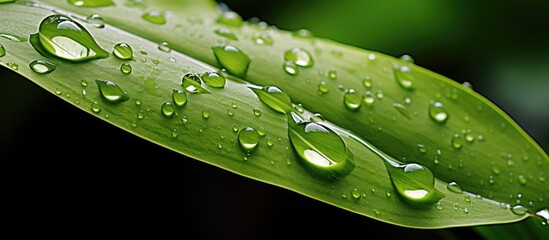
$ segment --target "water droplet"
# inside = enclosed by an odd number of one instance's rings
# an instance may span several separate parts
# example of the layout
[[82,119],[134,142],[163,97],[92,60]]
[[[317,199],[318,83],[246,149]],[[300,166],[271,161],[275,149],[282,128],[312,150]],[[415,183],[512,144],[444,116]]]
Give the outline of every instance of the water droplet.
[[238,134],[238,140],[242,148],[248,152],[250,152],[255,149],[258,144],[260,139],[260,135],[259,134],[255,129],[250,127],[246,127],[246,128],[241,129]]
[[265,32],[261,32],[253,38],[254,42],[259,45],[273,45],[273,43],[274,43],[272,38],[269,34]]
[[231,74],[241,77],[245,76],[249,65],[251,61],[249,57],[239,49],[237,47],[230,45],[224,46],[218,46],[212,47],[215,56],[219,64]]
[[363,97],[363,101],[365,105],[370,107],[374,105],[375,101],[375,99],[373,95],[370,91],[367,91]]
[[288,114],[289,120],[288,134],[294,149],[299,156],[305,167],[312,175],[331,180],[335,180],[336,178],[343,177],[350,173],[355,167],[353,154],[339,135],[332,130],[317,123],[305,121],[296,113],[292,111]]
[[324,81],[323,81],[318,84],[318,90],[319,94],[324,94],[329,92],[329,88],[328,84]]
[[162,113],[165,117],[170,118],[175,114],[175,108],[172,104],[171,102],[164,102],[161,106],[161,111]]
[[464,135],[464,137],[466,141],[471,143],[474,142],[475,138],[471,132],[471,130],[469,129],[467,129]]
[[44,60],[33,60],[29,65],[30,68],[35,72],[40,74],[44,74],[49,73],[55,70],[56,69],[56,65],[48,61]]
[[294,76],[298,74],[299,72],[298,66],[294,63],[290,61],[285,61],[283,64],[283,70],[287,73]]
[[228,26],[238,27],[242,25],[243,23],[242,17],[237,13],[233,11],[226,11],[222,13],[217,20],[217,22]]
[[214,32],[218,35],[226,38],[229,39],[233,40],[238,41],[238,39],[237,37],[230,29],[226,28],[219,28],[221,29],[216,29]]
[[406,62],[413,63],[415,62],[414,58],[410,55],[408,54],[404,54],[399,58],[402,60]]
[[525,185],[527,183],[527,179],[526,178],[524,175],[519,175],[518,177],[517,175],[518,182],[523,185]]
[[0,37],[7,39],[14,42],[26,42],[27,40],[27,38],[12,34],[6,33],[0,33]]
[[313,115],[309,117],[309,119],[311,122],[320,123],[325,121],[324,117],[319,113],[314,113]]
[[158,46],[157,48],[161,51],[166,52],[171,52],[171,47],[170,49],[169,43],[165,42],[161,42]]
[[394,69],[394,74],[397,81],[401,87],[407,90],[412,90],[414,86],[415,79],[412,75],[411,73],[411,69],[407,66],[402,66]]
[[274,86],[268,86],[261,88],[252,88],[252,89],[260,99],[261,101],[274,110],[281,113],[286,113],[293,110],[290,97],[280,89]]
[[432,102],[429,107],[429,114],[432,120],[433,120],[438,123],[442,123],[446,122],[449,116],[445,109],[443,104],[440,102]]
[[226,79],[223,75],[216,72],[205,72],[200,75],[200,76],[206,85],[217,88],[224,88],[224,87],[226,83]]
[[121,63],[120,70],[121,72],[125,74],[130,74],[132,71],[132,67],[131,65],[127,63],[123,63],[122,65]]
[[460,185],[456,182],[450,182],[449,184],[448,182],[447,189],[450,191],[456,193],[463,193],[463,191]]
[[112,6],[116,5],[110,0],[68,0],[68,3],[78,7],[102,7]]
[[262,114],[261,110],[257,109],[253,109],[253,112],[256,117],[260,117]]
[[350,110],[354,111],[358,110],[361,106],[361,104],[362,100],[360,95],[353,89],[349,89],[344,95],[344,105]]
[[6,52],[4,47],[2,47],[4,46],[0,44],[0,57],[1,57],[5,56]]
[[92,15],[87,16],[85,22],[86,22],[97,28],[104,28],[105,24],[104,20],[99,14],[95,13],[91,14]]
[[291,34],[294,36],[304,38],[310,38],[314,37],[313,33],[310,30],[306,29],[298,29]]
[[110,102],[120,102],[125,101],[129,99],[129,95],[124,91],[114,82],[106,80],[95,80],[95,81],[99,88],[102,97]]
[[360,189],[354,188],[351,191],[351,196],[355,199],[359,199],[361,196],[361,194],[359,190]]
[[393,103],[393,107],[401,114],[405,117],[409,119],[411,118],[410,115],[409,110],[403,105],[399,103]]
[[0,0],[0,3],[12,3],[16,1],[17,0]]
[[101,110],[100,106],[98,102],[93,102],[91,105],[91,110],[95,113],[99,113]]
[[122,42],[120,42],[116,44],[113,49],[113,54],[120,59],[125,60],[129,60],[133,58],[133,50],[129,44]]
[[202,89],[201,84],[202,84],[202,80],[199,75],[198,75],[194,73],[186,73],[182,78],[182,85],[185,89],[187,91],[192,93],[196,93],[199,92],[200,89]]
[[363,86],[369,89],[373,87],[373,82],[371,78],[369,77],[365,77],[362,81]]
[[210,112],[208,110],[204,110],[203,112],[202,110],[202,116],[204,119],[208,119],[210,116]]
[[512,207],[511,210],[514,214],[519,215],[523,215],[527,213],[528,211],[529,210],[525,207],[521,205],[516,205]]
[[376,93],[376,98],[380,100],[384,98],[384,94],[383,94],[382,90],[378,90]]
[[457,149],[461,149],[463,146],[463,138],[458,134],[454,134],[451,140],[451,144],[453,148]]
[[100,47],[95,41],[88,31],[80,24],[65,16],[56,14],[47,17],[40,23],[38,36],[41,47],[42,48],[51,54],[60,58],[72,61],[84,61],[88,60],[108,57],[109,53]]
[[328,77],[331,79],[337,79],[337,71],[332,69],[333,70],[329,70],[328,73]]
[[142,19],[143,19],[151,23],[161,25],[166,23],[166,20],[163,13],[159,11],[155,10],[151,10],[142,15]]
[[311,67],[314,63],[313,59],[308,51],[302,48],[297,47],[287,50],[284,54],[284,59],[287,61],[293,62],[295,64],[302,67]]
[[185,91],[177,89],[174,89],[172,92],[172,98],[175,104],[180,107],[184,106],[187,102],[187,96]]
[[417,144],[417,148],[419,152],[424,154],[425,152],[426,154],[427,150],[425,146],[426,145],[421,144]]
[[88,82],[85,80],[81,80],[81,86],[83,87],[87,87],[88,86]]
[[412,163],[397,165],[387,163],[386,165],[392,181],[399,194],[410,203],[415,204],[434,203],[444,197],[445,195],[434,188],[435,179],[432,173],[428,168],[416,163]]

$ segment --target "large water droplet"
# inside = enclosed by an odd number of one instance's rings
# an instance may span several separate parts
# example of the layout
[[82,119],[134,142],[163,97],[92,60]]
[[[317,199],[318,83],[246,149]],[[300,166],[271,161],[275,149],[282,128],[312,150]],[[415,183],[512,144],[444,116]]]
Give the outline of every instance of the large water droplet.
[[429,115],[431,118],[433,120],[438,123],[442,123],[446,122],[449,116],[445,109],[443,104],[440,102],[432,102],[429,107]]
[[511,206],[511,210],[514,214],[519,215],[523,215],[527,213],[528,213],[528,209],[525,207],[521,205],[516,205],[512,207]]
[[219,28],[221,29],[217,29],[214,31],[217,35],[233,40],[238,41],[238,38],[230,29],[226,28]]
[[175,104],[180,107],[184,106],[187,102],[187,96],[185,91],[177,89],[174,89],[172,93],[172,97]]
[[56,65],[48,61],[44,60],[33,60],[29,65],[30,68],[35,72],[40,74],[44,74],[49,73],[55,70],[56,69]]
[[219,64],[231,74],[241,77],[245,76],[249,65],[251,61],[249,57],[239,49],[237,47],[230,45],[224,46],[216,46],[212,48],[215,56]]
[[60,58],[72,61],[83,61],[100,58],[105,58],[109,56],[109,53],[100,47],[95,40],[83,26],[69,18],[65,16],[56,14],[44,18],[40,24],[38,36],[41,47],[51,54]]
[[348,175],[355,167],[353,154],[339,135],[332,130],[318,123],[310,122],[304,120],[296,113],[292,111],[289,115],[289,121],[288,134],[294,149],[301,159],[304,166],[311,174],[325,179],[332,180]]
[[125,60],[129,60],[133,58],[133,50],[129,44],[121,42],[115,45],[113,49],[113,54],[120,59]]
[[238,134],[238,140],[242,148],[248,152],[249,152],[255,149],[259,142],[261,136],[259,134],[255,129],[250,127],[246,127],[246,128],[241,129]]
[[182,78],[182,85],[185,89],[187,91],[193,93],[197,93],[202,89],[201,84],[202,86],[202,80],[199,75],[198,75],[194,73],[186,73]]
[[165,117],[170,118],[175,114],[175,108],[172,104],[171,102],[164,102],[161,106],[161,112]]
[[206,85],[217,88],[222,88],[224,87],[226,83],[226,79],[223,75],[216,72],[204,72],[200,76]]
[[367,91],[363,97],[363,101],[365,105],[370,107],[374,105],[375,101],[375,98],[372,92],[368,91]]
[[394,69],[394,74],[397,81],[401,87],[407,90],[412,90],[414,87],[415,78],[413,77],[411,73],[411,69],[407,66],[402,66]]
[[354,111],[358,110],[361,106],[362,100],[361,96],[353,89],[349,89],[344,95],[344,105],[350,110]]
[[302,48],[297,47],[287,50],[284,54],[284,59],[287,61],[293,62],[295,64],[302,67],[311,67],[314,63],[313,59],[308,51]]
[[389,167],[387,168],[390,174],[391,179],[400,196],[401,196],[410,203],[417,204],[434,203],[444,197],[444,194],[438,191],[434,187],[435,180],[432,173],[428,168],[416,163],[410,163]]
[[125,101],[129,99],[129,95],[124,91],[114,82],[106,80],[95,80],[95,81],[99,88],[101,94],[103,98],[110,102],[120,102]]
[[281,113],[286,113],[293,110],[290,97],[280,89],[274,86],[266,86],[262,88],[251,88],[256,94],[260,99],[261,101],[274,110]]
[[156,10],[152,10],[143,14],[142,17],[145,20],[151,23],[161,25],[166,23],[166,20],[164,14],[161,12]]
[[237,13],[233,11],[226,11],[222,13],[217,20],[217,22],[228,26],[238,27],[242,25],[243,23],[242,17]]
[[110,0],[68,0],[68,4],[69,3],[75,6],[82,7],[101,7],[112,6],[116,5]]

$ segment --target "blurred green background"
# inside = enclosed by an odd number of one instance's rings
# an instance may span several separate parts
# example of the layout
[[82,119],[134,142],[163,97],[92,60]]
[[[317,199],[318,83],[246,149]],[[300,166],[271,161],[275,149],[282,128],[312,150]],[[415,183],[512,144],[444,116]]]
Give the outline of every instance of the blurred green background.
[[[0,108],[2,112],[0,120],[0,173],[4,178],[1,185],[4,201],[2,217],[10,223],[5,227],[25,233],[31,229],[45,233],[68,234],[64,228],[90,235],[103,235],[109,231],[126,237],[151,232],[159,237],[168,232],[179,238],[195,235],[202,239],[277,239],[305,235],[311,238],[329,237],[361,239],[375,233],[390,239],[482,239],[472,228],[456,228],[445,230],[408,229],[379,222],[324,204],[289,191],[248,179],[185,157],[135,137],[79,110],[5,68],[0,68]],[[257,18],[284,30],[310,29],[316,36],[398,57],[405,53],[413,56],[417,64],[459,82],[470,82],[476,91],[493,101],[512,117],[545,149],[549,148],[549,1],[514,1],[364,0],[226,0],[222,4],[242,15],[244,19]]]

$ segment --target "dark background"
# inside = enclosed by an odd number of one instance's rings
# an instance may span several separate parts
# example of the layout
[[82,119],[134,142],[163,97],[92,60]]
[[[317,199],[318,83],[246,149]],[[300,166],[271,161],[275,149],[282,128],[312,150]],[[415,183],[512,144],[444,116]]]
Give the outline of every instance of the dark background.
[[[363,239],[375,234],[390,239],[439,239],[443,237],[458,239],[480,239],[471,228],[457,228],[446,230],[424,230],[404,228],[375,221],[264,183],[257,182],[180,155],[135,137],[72,106],[5,68],[0,68],[0,137],[1,213],[4,229],[24,236],[28,235],[81,237],[88,236],[133,237],[151,233],[158,238],[170,233],[176,238],[221,239],[275,239],[304,236],[311,238]],[[549,20],[549,1],[404,1],[328,0],[270,1],[232,0],[224,3],[247,19],[255,17],[286,30],[309,29],[317,36],[395,56],[410,54],[415,58],[417,64],[460,82],[470,81],[476,90],[496,103],[510,115],[547,150],[549,146]]]

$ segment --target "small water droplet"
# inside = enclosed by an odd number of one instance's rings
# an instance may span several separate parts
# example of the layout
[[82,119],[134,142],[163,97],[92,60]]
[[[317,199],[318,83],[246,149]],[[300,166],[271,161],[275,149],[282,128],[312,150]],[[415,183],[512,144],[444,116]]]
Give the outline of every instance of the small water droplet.
[[526,185],[527,181],[526,177],[523,175],[519,175],[518,177],[517,175],[518,182],[523,185]]
[[248,152],[250,152],[255,149],[259,142],[261,136],[259,134],[255,129],[250,127],[246,127],[246,128],[241,129],[238,134],[238,140],[242,148]]
[[287,50],[284,54],[284,59],[302,67],[309,67],[313,66],[314,62],[313,59],[308,51],[302,48],[297,47]]
[[454,134],[451,140],[451,144],[453,148],[457,149],[461,149],[463,146],[463,138],[458,134]]
[[120,67],[120,71],[125,74],[130,74],[132,71],[132,67],[131,65],[127,63],[123,63]]
[[226,11],[222,13],[217,20],[217,22],[228,26],[238,27],[242,25],[243,23],[242,17],[237,13],[233,11]]
[[278,112],[283,113],[289,112],[293,110],[290,97],[280,89],[274,86],[266,86],[262,88],[252,88],[252,89],[260,99],[264,103],[272,109]]
[[142,19],[146,20],[148,22],[159,25],[162,25],[166,23],[166,21],[165,17],[163,13],[157,10],[150,10],[142,15]]
[[314,36],[312,32],[310,30],[302,28],[297,30],[292,33],[293,36],[304,38],[313,38]]
[[419,152],[424,154],[425,152],[426,154],[427,150],[425,146],[426,145],[421,144],[417,144],[417,148]]
[[384,94],[383,94],[382,90],[378,90],[376,93],[376,98],[380,100],[384,98]]
[[456,182],[450,182],[449,184],[448,182],[447,189],[450,191],[456,193],[463,193],[463,191],[460,185]]
[[165,117],[170,118],[175,114],[175,108],[172,104],[171,102],[164,102],[161,106],[161,111],[162,113]]
[[350,110],[354,111],[358,110],[361,106],[362,100],[360,95],[353,89],[349,89],[344,95],[344,105]]
[[230,29],[223,27],[224,28],[216,29],[214,32],[218,35],[226,38],[229,39],[233,40],[238,41],[238,38]]
[[511,210],[514,214],[519,215],[523,215],[527,213],[528,211],[529,210],[525,207],[521,205],[516,205],[512,207],[511,206]]
[[142,100],[140,99],[136,99],[135,102],[136,106],[140,106],[142,104]]
[[407,66],[400,66],[399,68],[395,68],[394,70],[394,74],[397,81],[401,87],[407,90],[412,90],[414,87],[415,78],[413,76],[411,72],[411,69]]
[[323,81],[318,84],[318,90],[319,94],[324,94],[329,92],[329,88],[328,84],[324,81]]
[[363,101],[365,105],[370,107],[374,105],[375,101],[375,97],[373,95],[370,91],[367,91],[363,97],[362,96],[363,100]]
[[256,117],[260,117],[262,114],[261,110],[257,109],[253,109],[253,112]]
[[273,45],[274,42],[272,38],[269,34],[265,32],[262,32],[257,35],[253,37],[254,42],[259,45]]
[[108,101],[112,103],[125,101],[129,99],[129,95],[124,91],[114,82],[107,80],[95,80],[95,81],[99,88],[102,97]]
[[30,68],[35,72],[41,74],[46,74],[51,72],[55,70],[56,69],[56,65],[48,61],[44,60],[33,60],[29,65]]
[[231,74],[241,77],[245,77],[249,65],[251,61],[249,57],[237,47],[230,45],[226,45],[224,46],[218,46],[212,47],[213,51],[218,63]]
[[6,33],[0,33],[0,37],[7,39],[14,42],[26,42],[27,40],[27,38],[12,34]]
[[373,87],[373,83],[372,79],[368,76],[366,77],[363,79],[362,78],[362,83],[364,87],[369,89]]
[[351,196],[355,199],[359,199],[361,196],[361,194],[358,188],[353,188],[351,191]]
[[158,46],[157,48],[161,51],[166,52],[171,52],[171,47],[170,49],[169,43],[165,42],[161,42]]
[[287,73],[294,76],[298,74],[299,72],[298,66],[294,63],[290,61],[285,61],[283,64],[283,70]]
[[104,19],[101,17],[102,16],[96,13],[90,14],[92,15],[87,16],[85,22],[86,22],[97,28],[104,28],[105,24]]
[[431,118],[433,120],[438,123],[442,124],[442,123],[446,122],[449,116],[445,109],[443,104],[440,102],[432,102],[429,107],[429,115]]
[[411,55],[407,54],[402,54],[404,55],[401,55],[400,59],[403,61],[411,63],[414,63],[415,61],[413,57]]
[[399,194],[410,203],[415,204],[434,203],[444,197],[444,194],[435,189],[434,185],[435,181],[433,174],[428,168],[416,163],[411,163],[399,165],[396,165],[386,162],[387,169],[389,173],[394,186]]
[[95,113],[99,113],[101,110],[100,106],[98,102],[93,102],[91,105],[91,110]]
[[176,105],[180,107],[184,106],[187,102],[187,96],[185,91],[177,89],[173,89],[172,93],[172,97],[173,101]]
[[68,3],[78,7],[102,7],[112,6],[116,5],[110,0],[68,0]]
[[206,119],[210,118],[210,112],[208,110],[204,110],[203,112],[202,110],[202,116],[205,120]]
[[129,44],[122,42],[120,42],[116,44],[115,45],[113,49],[113,54],[120,59],[125,60],[129,60],[133,58],[133,50]]
[[[59,14],[55,14],[47,17],[40,23],[37,43],[40,44],[40,48],[57,57],[72,61],[84,61],[88,60],[108,57],[109,53],[100,47],[88,31],[81,25],[68,17]],[[34,44],[33,47],[38,48]]]
[[328,71],[328,77],[331,79],[337,79],[337,71],[332,69]]

